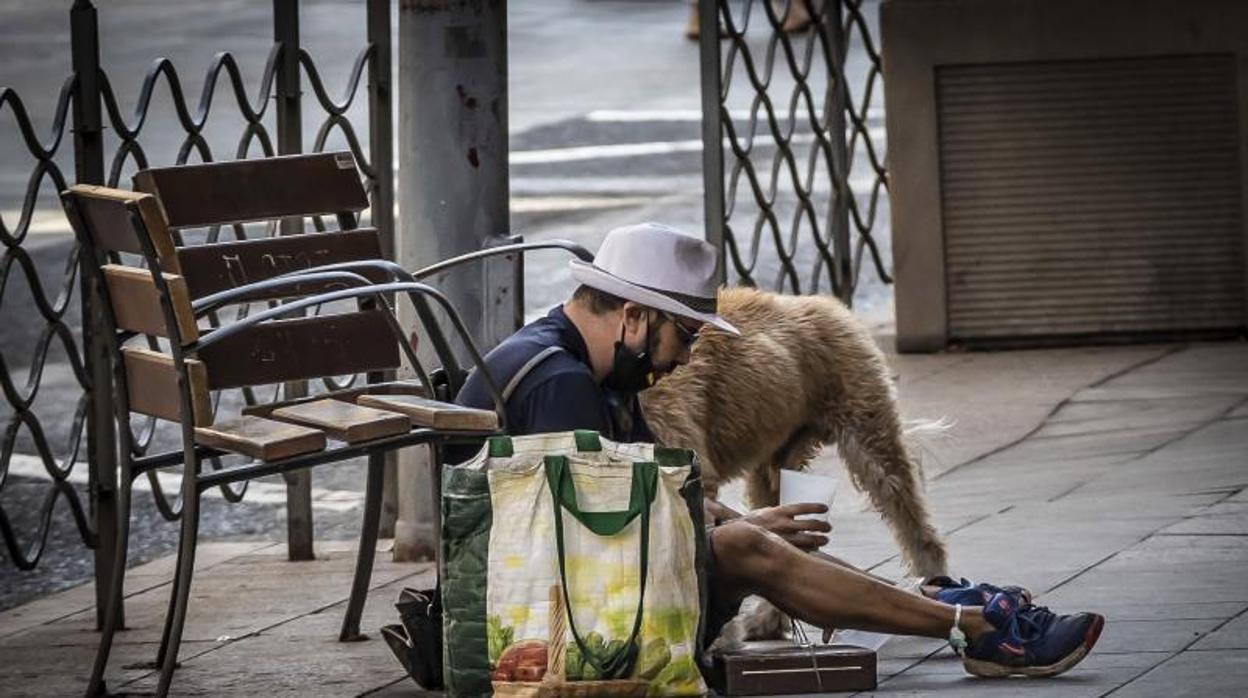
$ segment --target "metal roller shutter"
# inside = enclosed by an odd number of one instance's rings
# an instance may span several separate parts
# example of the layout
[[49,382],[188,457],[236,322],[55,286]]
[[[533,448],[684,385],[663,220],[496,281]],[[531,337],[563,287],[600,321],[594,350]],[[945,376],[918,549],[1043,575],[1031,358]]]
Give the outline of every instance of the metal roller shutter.
[[1235,61],[1232,55],[1186,56],[939,67],[936,76],[949,338],[954,341],[1063,336],[1137,335],[1164,332],[1222,330],[1243,327],[1245,292]]

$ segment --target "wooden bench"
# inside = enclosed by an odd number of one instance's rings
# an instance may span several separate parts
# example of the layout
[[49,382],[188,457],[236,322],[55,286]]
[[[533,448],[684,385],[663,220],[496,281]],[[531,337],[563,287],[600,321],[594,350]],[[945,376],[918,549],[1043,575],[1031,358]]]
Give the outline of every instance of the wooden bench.
[[[439,306],[454,327],[475,366],[483,359],[453,308],[440,293],[383,259],[376,230],[355,229],[356,214],[368,205],[353,159],[346,152],[144,170],[134,177],[138,192],[77,185],[61,195],[81,247],[89,279],[105,302],[116,380],[115,401],[120,458],[118,534],[104,627],[88,692],[100,691],[121,607],[132,481],[153,468],[183,466],[181,530],[177,568],[157,661],[161,669],[159,694],[168,692],[183,631],[195,554],[201,494],[208,488],[368,456],[364,519],[354,579],[339,639],[360,639],[359,622],[370,579],[380,515],[384,454],[391,449],[491,434],[505,426],[502,400],[491,380],[497,411],[468,410],[437,401],[435,388],[395,318],[390,299],[405,298],[415,306],[423,330],[456,376],[462,374],[430,309]],[[219,419],[213,413],[212,391],[364,373],[368,383],[323,395],[295,399]],[[341,231],[179,246],[178,230],[315,215],[335,216]],[[183,447],[172,452],[134,457],[129,426],[132,412],[178,423]],[[214,328],[204,319],[225,307],[262,301],[273,302],[268,308]],[[252,459],[217,470],[200,467],[205,459],[231,453]],[[405,362],[417,373],[418,381],[382,381],[383,376]],[[335,303],[327,313],[307,316],[312,309]]]

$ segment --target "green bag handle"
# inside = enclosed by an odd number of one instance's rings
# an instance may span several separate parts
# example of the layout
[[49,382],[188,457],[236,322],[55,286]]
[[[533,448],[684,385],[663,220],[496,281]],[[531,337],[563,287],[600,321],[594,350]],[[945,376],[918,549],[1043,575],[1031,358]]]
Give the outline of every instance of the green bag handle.
[[[567,457],[562,456],[547,456],[544,460],[545,470],[555,509],[555,530],[560,574],[568,625],[585,661],[595,668],[603,679],[623,678],[631,674],[639,652],[636,641],[642,621],[648,564],[650,509],[657,492],[658,466],[655,462],[633,462],[629,508],[625,510],[609,512],[582,512],[577,504],[574,486]],[[622,647],[601,660],[589,651],[576,626],[568,592],[562,519],[561,509],[566,510],[596,535],[609,536],[618,534],[634,519],[640,516],[640,588],[635,620],[629,637]]]
[[[603,450],[598,432],[591,430],[577,430],[573,432],[577,452],[599,452]],[[511,437],[506,435],[491,436],[487,441],[489,457],[499,458],[512,457],[514,453],[514,447]]]

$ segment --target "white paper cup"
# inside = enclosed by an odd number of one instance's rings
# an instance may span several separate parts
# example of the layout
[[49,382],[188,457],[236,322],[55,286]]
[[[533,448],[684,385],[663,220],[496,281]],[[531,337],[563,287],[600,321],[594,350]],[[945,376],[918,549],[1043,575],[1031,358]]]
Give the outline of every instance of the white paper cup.
[[838,479],[834,477],[790,470],[780,470],[780,505],[804,503],[814,503],[825,504],[828,508],[828,514],[806,514],[796,517],[800,519],[812,519],[830,521],[830,513],[838,486]]

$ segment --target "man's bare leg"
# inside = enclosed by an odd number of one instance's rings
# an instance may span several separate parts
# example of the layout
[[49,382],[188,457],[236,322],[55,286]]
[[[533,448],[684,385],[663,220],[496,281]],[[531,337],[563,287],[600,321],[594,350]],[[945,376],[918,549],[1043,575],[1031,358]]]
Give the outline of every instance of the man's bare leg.
[[[716,582],[729,584],[738,590],[763,596],[790,616],[823,628],[851,628],[892,634],[947,638],[954,623],[956,608],[918,595],[903,591],[848,566],[812,556],[793,547],[778,536],[746,522],[734,522],[714,529],[711,539],[720,577]],[[984,619],[979,608],[963,608],[960,628],[972,639],[993,629]]]

